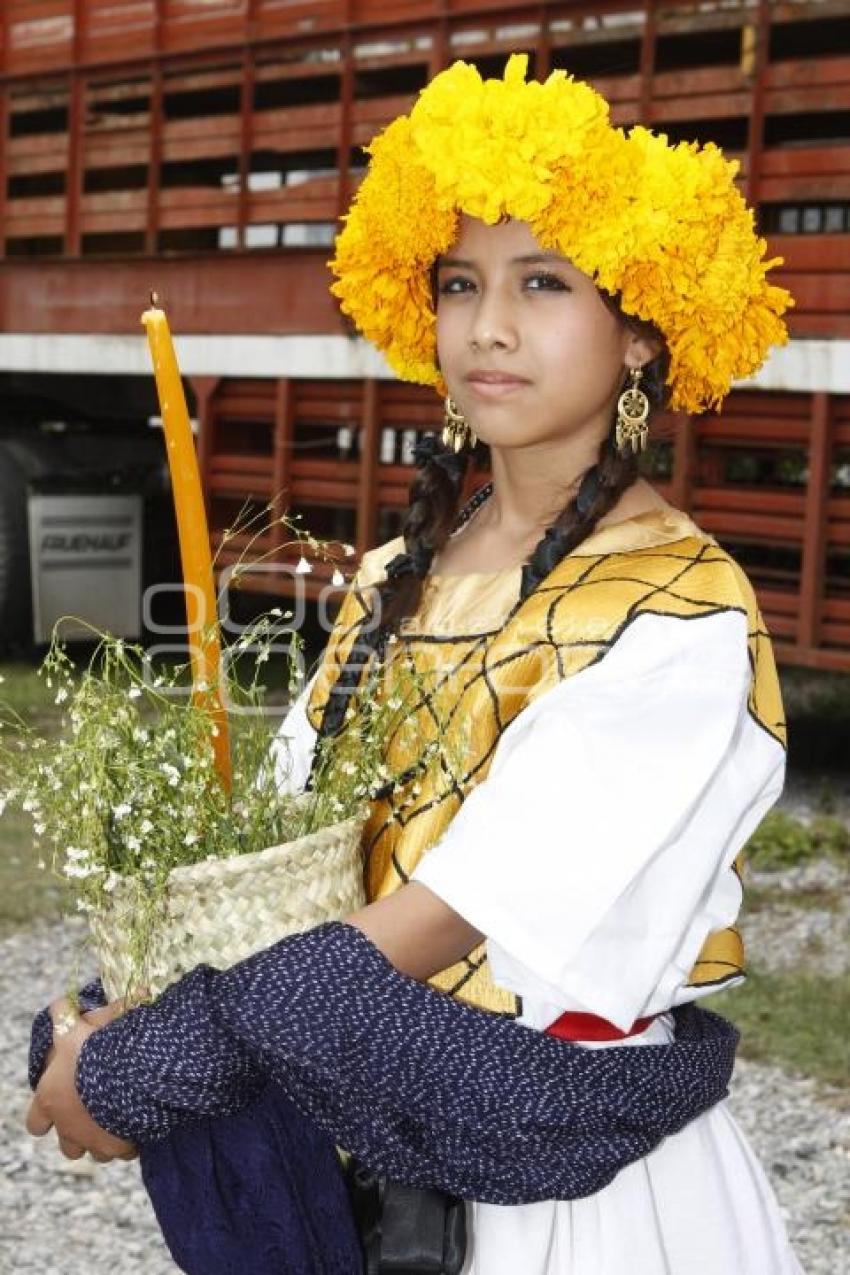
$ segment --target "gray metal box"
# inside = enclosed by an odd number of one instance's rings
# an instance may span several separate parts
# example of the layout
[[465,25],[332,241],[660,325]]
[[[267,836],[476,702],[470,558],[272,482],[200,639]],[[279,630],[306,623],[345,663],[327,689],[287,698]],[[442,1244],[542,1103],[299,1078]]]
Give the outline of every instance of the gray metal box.
[[28,502],[34,634],[35,642],[49,642],[55,623],[63,617],[75,617],[62,623],[60,631],[64,640],[92,636],[81,621],[120,637],[138,638],[141,625],[142,498],[139,494],[49,493],[30,492]]

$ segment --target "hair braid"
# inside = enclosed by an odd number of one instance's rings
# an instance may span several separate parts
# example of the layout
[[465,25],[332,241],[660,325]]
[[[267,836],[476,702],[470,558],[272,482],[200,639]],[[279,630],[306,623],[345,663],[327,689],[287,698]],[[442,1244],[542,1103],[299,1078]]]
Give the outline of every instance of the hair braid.
[[639,476],[638,456],[620,454],[609,436],[604,438],[600,446],[598,460],[583,476],[577,494],[548,528],[535,548],[529,560],[523,567],[520,597],[525,599],[569,552],[574,549],[591,534],[599,520],[614,507],[622,494]]
[[375,653],[381,653],[389,636],[397,633],[403,618],[415,614],[421,599],[423,582],[435,555],[447,540],[457,515],[463,482],[469,459],[468,451],[458,454],[444,446],[436,435],[427,435],[414,447],[414,460],[418,471],[411,484],[409,504],[402,527],[405,549],[386,564],[386,580],[374,586],[374,607],[361,626],[347,659],[330,691],[318,733],[320,738],[337,734],[342,727],[350,698],[360,684],[365,668]]
[[[575,549],[592,533],[600,519],[616,505],[620,497],[640,476],[639,457],[630,451],[620,453],[614,441],[613,427],[601,442],[597,461],[583,476],[576,495],[548,528],[523,568],[520,596],[523,600],[531,593],[567,553]],[[666,383],[669,355],[662,341],[662,351],[644,366],[642,387],[646,393],[652,409],[663,406],[668,394]],[[623,317],[616,300],[602,293],[602,298],[617,315]],[[633,326],[642,328],[652,335],[658,335],[651,325],[630,320]]]

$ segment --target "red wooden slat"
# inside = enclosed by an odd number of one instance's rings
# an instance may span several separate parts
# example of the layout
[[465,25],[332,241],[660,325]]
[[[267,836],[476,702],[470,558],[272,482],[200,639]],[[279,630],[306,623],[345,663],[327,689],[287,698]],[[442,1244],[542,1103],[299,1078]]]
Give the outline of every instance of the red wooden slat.
[[695,498],[694,517],[701,527],[722,538],[752,541],[754,537],[764,542],[797,543],[802,541],[803,525],[801,520],[760,513],[721,512],[701,509],[698,493]]
[[763,175],[777,177],[785,175],[791,176],[812,175],[827,175],[850,172],[850,146],[838,144],[834,146],[806,146],[795,149],[769,148],[762,153],[761,168]]

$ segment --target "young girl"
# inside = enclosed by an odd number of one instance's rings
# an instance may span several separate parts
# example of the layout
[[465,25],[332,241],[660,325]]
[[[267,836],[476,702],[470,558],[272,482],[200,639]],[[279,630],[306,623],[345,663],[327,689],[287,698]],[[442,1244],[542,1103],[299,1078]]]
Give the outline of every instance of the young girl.
[[[693,1001],[743,978],[738,854],[782,788],[785,735],[774,661],[750,585],[730,556],[639,476],[637,460],[652,405],[694,412],[720,403],[734,379],[748,375],[783,336],[787,294],[767,283],[764,247],[732,182],[734,171],[714,147],[673,146],[641,129],[619,134],[594,90],[556,73],[544,85],[524,82],[524,59],[513,58],[502,81],[485,81],[461,62],[437,78],[379,140],[333,261],[343,306],[401,374],[447,392],[445,442],[421,445],[404,536],[367,554],[339,615],[323,662],[280,734],[297,783],[308,783],[316,738],[343,728],[366,670],[381,665],[387,695],[399,670],[413,669],[427,689],[413,708],[417,730],[386,741],[387,759],[407,783],[373,801],[364,836],[368,905],[333,931],[325,963],[320,936],[282,944],[226,974],[189,975],[154,1006],[73,1026],[59,1040],[28,1117],[33,1133],[55,1126],[69,1154],[132,1155],[130,1140],[168,1133],[184,1116],[228,1109],[219,1097],[253,1070],[275,1075],[318,1124],[351,1150],[407,1181],[443,1185],[468,1198],[467,1275],[711,1275],[799,1273],[769,1184],[723,1101],[683,1106],[665,1089],[665,1127],[590,1190],[559,1177],[556,1121],[584,1119],[605,1090],[605,1066],[633,1065],[618,1082],[636,1101],[656,1059],[670,1060]],[[596,1066],[569,1119],[561,1092],[544,1119],[522,1122],[552,1078],[526,1040],[555,1051],[557,1038],[582,1045],[568,1056]],[[461,510],[458,495],[473,435],[490,447],[493,479]],[[604,1157],[618,1120],[581,1126],[589,1157]],[[358,998],[359,1031],[337,1034],[348,1000]],[[382,1065],[397,1079],[394,1103],[369,1075]],[[507,1129],[504,1087],[512,1086],[517,1124]],[[466,1117],[452,1106],[451,1085],[465,1086]],[[445,746],[435,762],[427,747],[440,729]],[[344,1076],[339,1069],[350,1049],[361,1056]]]

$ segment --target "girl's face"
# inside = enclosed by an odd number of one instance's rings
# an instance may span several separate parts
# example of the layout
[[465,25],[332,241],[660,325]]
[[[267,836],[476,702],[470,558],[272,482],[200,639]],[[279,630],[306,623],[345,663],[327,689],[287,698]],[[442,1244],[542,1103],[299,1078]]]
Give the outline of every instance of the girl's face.
[[610,428],[616,401],[626,382],[626,368],[643,365],[655,352],[646,340],[629,331],[604,304],[592,280],[562,256],[542,250],[526,223],[513,220],[493,226],[463,215],[455,245],[437,263],[437,342],[439,363],[451,396],[477,435],[488,444],[508,448],[548,442],[588,430],[601,439]]

